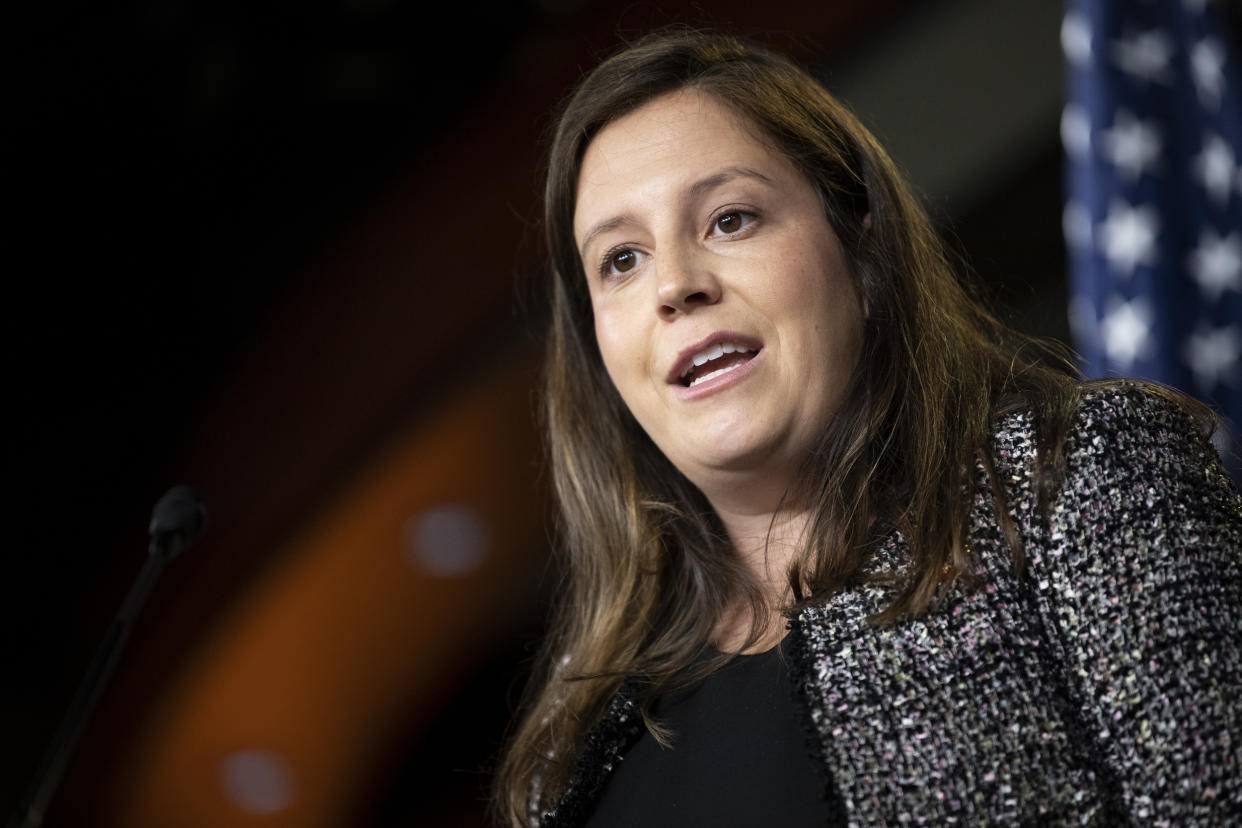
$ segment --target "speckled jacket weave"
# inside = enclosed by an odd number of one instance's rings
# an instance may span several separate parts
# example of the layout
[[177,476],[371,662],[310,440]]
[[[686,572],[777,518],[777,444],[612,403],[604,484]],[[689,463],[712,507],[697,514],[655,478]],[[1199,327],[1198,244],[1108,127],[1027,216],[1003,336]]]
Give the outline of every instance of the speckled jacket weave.
[[[956,586],[948,601],[921,618],[878,629],[865,619],[888,604],[892,593],[872,585],[846,591],[800,613],[790,622],[790,665],[818,751],[851,825],[1242,825],[1242,503],[1207,442],[1177,408],[1136,388],[1096,393],[1084,401],[1066,443],[1067,477],[1045,521],[1037,511],[1032,476],[1035,451],[1029,415],[1017,414],[1001,420],[995,435],[995,464],[1028,558],[1018,577],[996,517],[988,479],[979,470],[969,541],[978,558],[984,585],[969,592]],[[580,824],[643,724],[624,688],[589,735],[566,795],[536,821],[544,826]],[[908,556],[903,539],[895,532],[876,549],[876,567],[900,567]]]

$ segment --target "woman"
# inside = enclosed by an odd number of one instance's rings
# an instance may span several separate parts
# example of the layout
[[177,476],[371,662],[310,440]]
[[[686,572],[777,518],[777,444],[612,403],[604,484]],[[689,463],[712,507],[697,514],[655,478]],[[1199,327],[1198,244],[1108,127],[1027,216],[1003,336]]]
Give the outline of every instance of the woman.
[[1130,383],[1079,383],[1063,359],[1003,328],[962,290],[926,218],[884,151],[848,111],[788,60],[727,37],[677,32],[649,37],[600,65],[567,101],[553,140],[546,186],[546,228],[553,275],[544,404],[569,574],[538,680],[497,779],[502,818],[513,824],[675,824],[1090,823],[1219,824],[1242,818],[1241,507],[1206,438],[1211,416],[1174,393]]

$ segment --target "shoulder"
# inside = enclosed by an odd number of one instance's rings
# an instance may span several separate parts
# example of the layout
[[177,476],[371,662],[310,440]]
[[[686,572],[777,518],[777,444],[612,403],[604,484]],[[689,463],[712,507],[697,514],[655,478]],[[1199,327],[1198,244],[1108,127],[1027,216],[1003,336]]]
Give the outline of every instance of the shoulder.
[[[1205,406],[1160,386],[1136,381],[1116,381],[1106,385],[1086,386],[1080,389],[1077,406],[1065,432],[1067,445],[1082,453],[1095,454],[1123,451],[1129,443],[1164,442],[1176,437],[1210,450],[1211,413]],[[1035,416],[1031,406],[1023,406],[997,418],[992,429],[997,448],[1005,449],[1000,456],[1017,456],[1035,450]]]
[[1071,470],[1083,463],[1109,462],[1140,467],[1150,465],[1175,467],[1191,464],[1201,467],[1219,466],[1211,462],[1217,457],[1210,441],[1210,425],[1205,408],[1202,417],[1191,407],[1199,405],[1156,386],[1126,383],[1086,392],[1066,435],[1067,469]]
[[[1242,499],[1224,470],[1209,437],[1210,415],[1165,389],[1140,383],[1116,383],[1086,390],[1058,445],[1039,445],[1040,432],[1029,409],[998,419],[994,432],[993,455],[996,475],[1030,564],[1034,568],[1077,562],[1092,568],[1129,568],[1139,559],[1145,568],[1196,556],[1201,564],[1236,566],[1242,534]],[[1041,475],[1055,475],[1047,490],[1047,501],[1041,509],[1036,497]],[[1041,452],[1060,454],[1058,463],[1041,467]]]
[[1023,501],[1037,481],[1041,461],[1049,456],[1056,457],[1052,494],[1065,508],[1080,500],[1089,505],[1090,496],[1113,488],[1106,500],[1114,500],[1144,484],[1183,493],[1188,486],[1198,488],[1201,494],[1236,500],[1237,494],[1220,463],[1210,439],[1211,415],[1206,407],[1158,386],[1136,382],[1118,382],[1084,389],[1076,409],[1060,435],[1040,428],[1030,407],[999,417],[994,425],[992,455],[1011,500]]
[[[1121,522],[1127,533],[1145,536],[1153,542],[1160,538],[1177,539],[1193,520],[1199,529],[1218,529],[1221,521],[1234,524],[1231,543],[1236,552],[1239,506],[1238,493],[1223,467],[1209,437],[1208,424],[1197,418],[1186,406],[1150,387],[1126,387],[1085,397],[1064,444],[1065,481],[1060,488],[1056,516],[1067,528],[1074,520],[1114,511],[1112,523]],[[1157,526],[1157,518],[1182,521],[1182,526]]]
[[[1161,387],[1133,381],[1085,388],[1075,410],[1061,434],[1046,436],[1029,408],[1009,414],[995,422],[993,450],[995,474],[1032,568],[1080,561],[1094,569],[1131,566],[1141,557],[1145,567],[1159,566],[1161,561],[1194,557],[1236,565],[1242,536],[1242,500],[1222,465],[1210,439],[1211,415],[1203,406]],[[1035,492],[1046,483],[1047,502],[1040,508]],[[1043,463],[1050,454],[1056,457],[1056,463]]]

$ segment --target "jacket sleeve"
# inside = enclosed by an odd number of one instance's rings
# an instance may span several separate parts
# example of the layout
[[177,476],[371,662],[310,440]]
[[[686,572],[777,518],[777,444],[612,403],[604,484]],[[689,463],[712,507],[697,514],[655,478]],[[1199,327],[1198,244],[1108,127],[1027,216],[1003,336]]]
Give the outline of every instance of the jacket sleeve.
[[1135,823],[1147,825],[1242,825],[1242,502],[1207,439],[1176,405],[1137,388],[1087,397],[1064,447],[1068,473],[1036,543],[1029,546],[1027,575],[1086,727],[1093,732],[1103,778],[1111,781],[1121,800],[1113,803]]

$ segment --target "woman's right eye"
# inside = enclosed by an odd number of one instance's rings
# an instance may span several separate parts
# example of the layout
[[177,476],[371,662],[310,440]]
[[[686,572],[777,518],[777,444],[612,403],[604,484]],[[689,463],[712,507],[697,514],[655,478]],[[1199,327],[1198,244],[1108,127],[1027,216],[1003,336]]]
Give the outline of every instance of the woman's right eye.
[[611,251],[605,255],[602,269],[604,276],[623,274],[633,269],[638,263],[638,252],[632,249],[625,248]]

